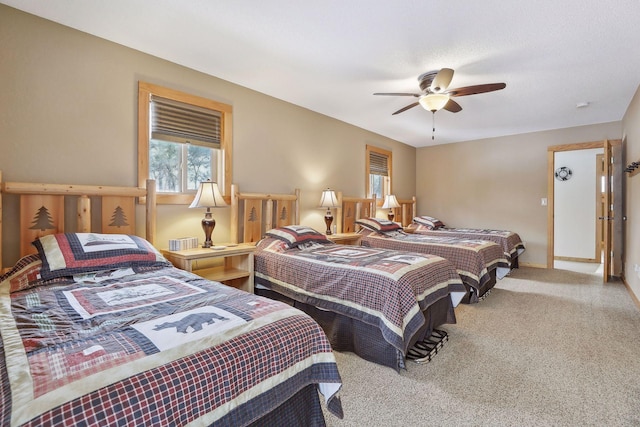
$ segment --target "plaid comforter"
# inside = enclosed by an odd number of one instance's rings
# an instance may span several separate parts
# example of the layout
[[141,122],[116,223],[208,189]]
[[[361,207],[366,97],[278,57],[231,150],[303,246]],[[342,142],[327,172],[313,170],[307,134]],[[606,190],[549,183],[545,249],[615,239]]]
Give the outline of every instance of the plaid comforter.
[[436,256],[334,244],[315,245],[306,249],[286,249],[281,241],[269,237],[259,242],[255,256],[255,286],[263,286],[297,301],[360,320],[381,330],[384,339],[399,351],[404,359],[410,340],[425,322],[423,310],[443,298],[449,298],[452,292],[466,293],[465,289],[453,265],[448,261]]
[[459,228],[442,228],[431,230],[424,227],[418,227],[414,229],[414,233],[426,235],[434,237],[448,237],[468,239],[479,239],[492,241],[500,245],[503,250],[505,258],[510,262],[524,251],[525,247],[520,237],[517,233],[503,230],[481,229]]
[[438,238],[430,236],[414,234],[407,234],[401,231],[385,234],[381,234],[364,230],[361,244],[368,247],[401,250],[436,255],[442,257],[452,262],[456,268],[464,283],[477,290],[491,279],[489,271],[500,268],[497,278],[502,278],[509,270],[509,263],[505,258],[500,246],[490,241],[454,238],[448,237]]
[[174,268],[164,268],[97,282],[78,283],[66,278],[45,285],[34,280],[41,264],[37,255],[24,258],[11,272],[1,278],[0,289],[0,392],[0,425],[186,425],[245,425],[258,419],[310,384],[315,384],[327,399],[329,411],[341,416],[341,405],[335,394],[340,387],[340,378],[329,342],[321,328],[307,315],[284,304],[237,290]]

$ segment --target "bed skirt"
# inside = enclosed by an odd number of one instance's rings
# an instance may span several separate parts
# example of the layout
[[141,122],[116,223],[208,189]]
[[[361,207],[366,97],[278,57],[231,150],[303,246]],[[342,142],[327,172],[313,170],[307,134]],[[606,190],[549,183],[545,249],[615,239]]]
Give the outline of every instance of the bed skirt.
[[298,392],[278,407],[255,421],[249,426],[254,427],[284,425],[293,426],[297,425],[302,426],[325,427],[326,425],[317,389],[313,383],[298,391]]
[[[347,352],[352,352],[364,359],[385,366],[390,367],[398,371],[405,368],[405,355],[386,341],[378,328],[355,319],[329,311],[319,309],[313,306],[295,301],[276,292],[262,288],[255,288],[256,294],[285,302],[309,314],[324,330],[334,351]],[[426,308],[423,312],[427,320],[420,330],[411,339],[408,348],[428,337],[435,328],[447,323],[452,324],[456,323],[454,308],[450,297],[443,298]]]
[[490,279],[478,288],[471,288],[468,284],[463,282],[466,289],[467,287],[467,292],[461,301],[461,303],[467,304],[479,302],[482,297],[495,286],[497,282],[496,274],[496,270],[495,268],[489,271]]
[[515,269],[519,268],[519,266],[518,255],[516,255],[512,257],[510,267],[511,269]]

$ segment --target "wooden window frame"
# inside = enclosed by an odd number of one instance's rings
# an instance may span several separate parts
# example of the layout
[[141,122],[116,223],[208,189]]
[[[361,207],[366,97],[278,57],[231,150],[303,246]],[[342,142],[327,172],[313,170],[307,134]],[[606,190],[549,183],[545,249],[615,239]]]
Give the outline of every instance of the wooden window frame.
[[392,194],[392,152],[381,148],[369,145],[366,145],[365,168],[365,191],[366,197],[372,197],[370,186],[370,153],[373,152],[383,156],[387,157],[388,177],[388,182],[383,191],[382,197],[376,199],[376,204],[381,207],[384,202],[385,195]]
[[[138,86],[138,185],[144,187],[149,176],[149,157],[150,113],[149,109],[151,96],[153,95],[186,103],[218,111],[221,115],[221,151],[224,182],[224,186],[219,186],[227,204],[231,199],[232,165],[232,109],[230,105],[145,82],[139,81]],[[195,194],[189,193],[157,193],[157,204],[190,204],[193,200]]]

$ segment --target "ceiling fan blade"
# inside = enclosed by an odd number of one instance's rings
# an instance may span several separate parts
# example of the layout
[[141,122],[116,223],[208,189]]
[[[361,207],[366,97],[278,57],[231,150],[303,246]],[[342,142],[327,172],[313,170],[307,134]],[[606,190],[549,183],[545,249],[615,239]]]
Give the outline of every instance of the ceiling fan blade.
[[453,97],[458,96],[464,96],[483,93],[500,90],[506,87],[506,83],[493,83],[489,84],[483,84],[452,89],[446,91],[449,95]]
[[462,107],[455,101],[451,99],[447,102],[443,108],[444,109],[451,112],[456,113],[462,110]]
[[410,104],[391,114],[394,115],[401,113],[418,105],[419,105],[419,102],[415,102],[415,103]]
[[442,68],[433,79],[430,88],[431,91],[436,93],[444,91],[448,87],[451,82],[454,72],[454,70],[447,68]]
[[407,93],[375,93],[372,95],[376,95],[395,96],[412,96],[417,97],[421,96],[421,94]]

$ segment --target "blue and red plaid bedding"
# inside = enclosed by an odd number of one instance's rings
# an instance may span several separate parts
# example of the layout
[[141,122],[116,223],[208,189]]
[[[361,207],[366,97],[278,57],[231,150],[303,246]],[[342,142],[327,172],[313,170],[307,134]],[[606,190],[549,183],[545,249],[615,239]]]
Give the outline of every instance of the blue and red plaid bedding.
[[[491,280],[490,271],[494,269],[499,269],[496,277],[501,278],[509,271],[509,263],[504,256],[501,247],[490,241],[466,239],[447,237],[438,238],[430,236],[400,232],[385,235],[363,230],[361,244],[368,247],[402,250],[435,255],[445,258],[453,263],[464,283],[475,289],[480,289],[483,285]],[[477,296],[476,292],[472,297],[473,303]]]
[[458,293],[458,301],[467,291],[451,263],[439,257],[429,255],[334,244],[315,245],[305,249],[287,249],[283,243],[273,238],[266,238],[259,242],[255,254],[255,286],[262,286],[297,301],[359,320],[380,329],[385,340],[397,349],[403,361],[411,339],[425,322],[424,310],[432,304],[444,298],[451,298],[451,294]]
[[510,262],[526,250],[524,244],[519,235],[514,232],[504,230],[482,229],[460,228],[440,228],[433,230],[423,226],[417,225],[413,230],[414,233],[427,235],[435,237],[442,237],[440,236],[469,239],[478,239],[492,241],[500,245],[502,248],[506,259]]
[[244,425],[255,421],[310,384],[315,384],[327,400],[328,409],[339,417],[343,413],[337,395],[341,382],[331,347],[322,329],[307,315],[282,303],[243,292],[171,267],[152,269],[124,277],[82,283],[63,278],[44,284],[35,280],[41,265],[37,254],[24,258],[14,270],[1,277],[0,286],[0,392],[0,425],[184,425],[191,422],[200,425]]

